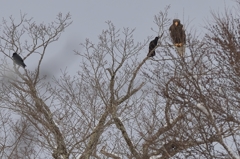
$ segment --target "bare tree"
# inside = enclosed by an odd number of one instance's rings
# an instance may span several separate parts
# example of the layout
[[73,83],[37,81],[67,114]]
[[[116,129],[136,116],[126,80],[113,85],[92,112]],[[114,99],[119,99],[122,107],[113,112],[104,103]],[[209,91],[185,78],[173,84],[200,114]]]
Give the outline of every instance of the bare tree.
[[[217,13],[212,13],[215,25],[209,25],[208,29],[210,33],[206,36],[207,38],[207,45],[209,48],[209,52],[214,60],[214,64],[217,69],[218,67],[218,74],[215,80],[216,86],[219,90],[218,93],[219,101],[221,101],[220,106],[218,110],[222,117],[221,125],[222,129],[219,133],[226,134],[228,140],[224,142],[224,141],[221,137],[219,142],[224,148],[232,158],[237,158],[233,155],[240,156],[239,133],[236,133],[240,130],[238,126],[240,121],[239,114],[239,84],[238,80],[240,76],[239,71],[239,62],[240,57],[239,55],[240,51],[239,42],[239,34],[240,36],[239,27],[240,22],[238,10],[232,11],[226,9],[224,15]],[[229,141],[232,144],[231,149],[230,146]]]
[[[0,95],[0,151],[1,158],[45,158],[51,156],[56,159],[64,159],[73,158],[84,159],[95,158],[99,159],[106,158],[120,159],[124,158],[135,159],[195,158],[239,158],[239,82],[239,45],[239,16],[234,17],[229,10],[224,15],[213,14],[214,23],[208,23],[206,34],[202,39],[193,32],[187,32],[187,48],[186,57],[179,57],[171,43],[168,30],[171,21],[168,16],[168,6],[161,12],[153,18],[157,28],[152,30],[161,37],[156,48],[157,55],[153,58],[147,57],[148,50],[145,49],[152,37],[142,42],[134,42],[134,29],[125,28],[117,29],[110,21],[106,22],[108,28],[98,36],[99,43],[95,44],[88,39],[82,44],[83,51],[74,51],[79,59],[80,67],[76,75],[69,74],[68,70],[64,70],[59,78],[55,76],[50,83],[45,78],[41,65],[48,46],[59,39],[60,35],[71,23],[69,13],[65,16],[59,14],[55,22],[48,24],[38,24],[22,14],[19,24],[10,16],[10,22],[3,20],[2,34],[0,38],[0,48],[3,56],[0,74],[2,79]],[[34,56],[39,57],[35,72],[10,64],[12,52],[20,53],[24,59]]]
[[[129,119],[125,119],[125,114],[127,114],[137,105],[133,104],[138,100],[142,101],[144,99],[143,94],[145,94],[138,91],[145,85],[145,80],[138,76],[141,67],[146,61],[148,57],[146,57],[142,60],[137,60],[140,53],[148,41],[145,41],[143,44],[139,43],[135,44],[133,37],[133,30],[125,27],[122,32],[123,36],[121,39],[120,30],[117,30],[111,22],[107,22],[109,28],[103,31],[99,38],[100,42],[96,45],[93,44],[87,39],[83,46],[87,51],[83,53],[77,52],[82,58],[82,70],[78,73],[81,79],[85,81],[85,85],[89,90],[86,89],[85,92],[94,93],[93,99],[98,103],[101,110],[96,112],[98,114],[92,114],[91,118],[97,117],[95,126],[89,139],[86,144],[86,148],[80,158],[88,158],[95,150],[98,144],[106,145],[101,150],[102,154],[109,155],[105,148],[108,147],[111,151],[119,155],[121,146],[115,142],[119,142],[125,145],[124,148],[123,155],[133,156],[137,158],[140,158],[139,154],[132,140],[132,134],[128,132],[128,128],[124,123],[125,120],[129,123]],[[109,133],[112,141],[107,140]],[[115,137],[114,132],[119,135]],[[90,107],[96,107],[94,104]],[[132,114],[132,118],[136,115]],[[120,134],[121,138],[118,138]]]
[[[8,141],[13,140],[10,144],[3,142],[3,153],[5,157],[10,157],[33,156],[38,158],[51,155],[54,158],[66,158],[73,157],[88,158],[92,155],[99,159],[103,154],[108,155],[115,151],[119,153],[117,148],[123,145],[114,146],[109,153],[103,146],[109,148],[116,144],[114,141],[119,141],[125,144],[128,149],[124,150],[123,156],[128,155],[132,155],[139,158],[138,153],[131,140],[132,134],[127,134],[127,129],[123,122],[128,119],[122,119],[121,114],[128,114],[128,111],[134,109],[130,106],[141,99],[143,92],[137,93],[145,85],[145,80],[138,75],[141,67],[146,62],[147,58],[135,60],[148,41],[141,43],[134,43],[133,34],[134,30],[127,28],[123,28],[123,37],[119,37],[120,30],[116,30],[114,25],[110,22],[107,22],[109,28],[102,33],[99,37],[100,43],[95,46],[88,40],[82,45],[86,51],[84,52],[76,52],[82,59],[80,70],[77,76],[73,77],[64,72],[60,79],[55,78],[50,84],[45,79],[45,77],[40,75],[41,71],[41,64],[47,49],[50,43],[57,41],[64,29],[71,24],[70,15],[63,16],[59,14],[56,21],[48,25],[42,24],[37,25],[32,19],[27,19],[26,15],[22,15],[19,24],[15,23],[14,19],[10,16],[10,23],[4,20],[3,35],[0,37],[1,41],[1,50],[4,56],[1,75],[3,80],[1,88],[1,109],[16,113],[8,120],[12,120],[13,124],[8,124],[9,129],[4,136],[7,140],[7,133],[13,132]],[[35,54],[39,55],[39,61],[34,72],[10,65],[9,58],[11,62],[11,52],[26,53],[23,60]],[[111,143],[108,139],[109,135],[113,131],[124,137],[122,138],[113,134],[109,136],[114,139]],[[32,41],[26,40],[23,46],[21,45],[25,35],[29,35]],[[25,151],[19,151],[23,148],[30,148]],[[129,98],[136,97],[135,101]],[[10,151],[12,153],[4,153]]]
[[[162,48],[162,58],[156,63],[152,64],[153,68],[144,73],[150,80],[153,85],[152,89],[156,91],[151,93],[153,98],[149,106],[152,113],[143,119],[148,121],[146,125],[140,130],[146,129],[146,133],[152,131],[152,133],[141,134],[146,141],[146,148],[148,152],[152,150],[152,155],[159,158],[239,158],[239,110],[239,87],[238,83],[239,47],[239,17],[231,12],[227,10],[224,14],[219,14],[213,13],[214,24],[212,22],[206,27],[208,31],[203,39],[198,38],[192,33],[188,33],[188,55],[184,58],[177,57],[176,53],[169,47]],[[157,123],[151,122],[155,119]],[[159,122],[161,125],[156,126]]]
[[[10,158],[19,157],[19,152],[26,156],[21,148],[23,141],[27,144],[25,147],[33,151],[29,146],[33,146],[32,142],[34,142],[34,147],[37,147],[40,151],[47,152],[51,152],[54,158],[59,158],[60,154],[64,158],[68,158],[67,150],[63,135],[59,128],[54,121],[51,109],[51,94],[47,93],[50,85],[44,81],[44,77],[40,77],[41,65],[43,59],[46,52],[46,48],[53,42],[58,40],[61,34],[71,23],[69,13],[65,16],[58,14],[56,21],[49,24],[38,24],[31,19],[27,19],[25,15],[21,15],[20,22],[16,23],[14,18],[10,17],[10,22],[4,19],[3,18],[2,30],[2,34],[0,37],[0,46],[2,54],[5,55],[3,63],[0,67],[3,80],[1,88],[1,109],[11,110],[12,113],[16,113],[16,115],[11,116],[10,121],[12,120],[13,124],[7,124],[10,130],[5,130],[7,135],[12,133],[12,135],[8,140],[17,140],[12,142],[8,141],[1,146],[7,149],[12,149],[12,153],[3,152],[3,156]],[[27,70],[22,71],[21,68],[15,66],[13,67],[9,64],[9,58],[11,62],[11,54],[14,52],[21,53],[25,53],[23,60],[31,56],[38,55],[38,59],[35,71],[32,72]],[[30,156],[41,157],[38,150],[38,152],[28,151]],[[27,40],[29,38],[32,40]],[[10,138],[13,137],[17,139]]]

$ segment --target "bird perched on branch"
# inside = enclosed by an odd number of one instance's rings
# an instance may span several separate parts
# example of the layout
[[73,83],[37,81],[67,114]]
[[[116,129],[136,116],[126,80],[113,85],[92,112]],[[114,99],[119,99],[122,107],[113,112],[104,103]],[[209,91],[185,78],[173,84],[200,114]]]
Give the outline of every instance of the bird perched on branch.
[[14,62],[18,65],[22,66],[24,69],[26,66],[23,60],[17,53],[13,53],[12,57]]
[[157,44],[159,37],[155,37],[155,39],[150,42],[149,45],[149,51],[147,56],[151,57],[155,56],[155,48],[157,45]]
[[179,55],[182,56],[184,56],[185,52],[186,36],[184,28],[183,30],[183,25],[181,23],[179,19],[174,19],[172,24],[169,29],[171,38],[172,38],[173,43],[175,46]]

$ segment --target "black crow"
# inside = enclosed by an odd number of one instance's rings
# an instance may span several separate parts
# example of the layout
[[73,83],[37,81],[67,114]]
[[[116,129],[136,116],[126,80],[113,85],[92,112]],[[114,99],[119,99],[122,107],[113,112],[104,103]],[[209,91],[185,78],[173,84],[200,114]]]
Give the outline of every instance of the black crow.
[[154,49],[157,45],[157,44],[159,37],[155,37],[155,39],[150,42],[149,45],[149,51],[147,56],[151,57],[155,56],[155,50]]
[[26,66],[23,60],[17,53],[13,53],[13,56],[12,57],[14,62],[19,65],[23,67],[24,69]]

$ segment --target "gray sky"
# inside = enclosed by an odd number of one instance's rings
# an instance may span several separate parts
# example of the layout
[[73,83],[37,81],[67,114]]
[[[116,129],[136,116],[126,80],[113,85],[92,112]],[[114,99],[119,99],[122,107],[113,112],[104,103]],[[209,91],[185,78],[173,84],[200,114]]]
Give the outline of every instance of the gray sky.
[[[89,0],[75,0],[66,1],[68,0],[49,1],[45,0],[39,1],[2,1],[0,7],[1,13],[1,17],[8,18],[11,14],[16,20],[19,18],[20,11],[23,13],[27,13],[28,17],[33,17],[37,23],[43,22],[47,23],[55,20],[57,14],[61,11],[64,15],[69,12],[72,16],[73,23],[62,35],[59,41],[56,42],[49,47],[47,55],[44,60],[45,66],[55,68],[53,69],[57,72],[60,68],[64,69],[67,65],[69,69],[73,69],[73,65],[69,65],[70,61],[76,67],[80,61],[75,58],[81,58],[78,56],[74,56],[73,49],[80,50],[79,43],[83,42],[85,38],[89,38],[92,42],[97,42],[97,38],[103,29],[108,28],[104,21],[111,20],[117,28],[127,27],[132,28],[136,28],[135,34],[136,42],[141,42],[149,36],[155,36],[155,33],[150,29],[152,27],[157,29],[153,22],[153,18],[159,11],[164,9],[167,5],[171,5],[169,12],[169,17],[176,18],[182,20],[191,22],[190,25],[198,28],[200,34],[203,30],[204,21],[211,15],[210,10],[223,12],[225,6],[232,8],[235,4],[233,0],[117,0],[103,0],[99,1]],[[32,60],[26,58],[27,69],[35,68]],[[53,59],[57,53],[62,59],[66,59],[68,56],[68,62],[61,64],[62,60],[60,59]]]

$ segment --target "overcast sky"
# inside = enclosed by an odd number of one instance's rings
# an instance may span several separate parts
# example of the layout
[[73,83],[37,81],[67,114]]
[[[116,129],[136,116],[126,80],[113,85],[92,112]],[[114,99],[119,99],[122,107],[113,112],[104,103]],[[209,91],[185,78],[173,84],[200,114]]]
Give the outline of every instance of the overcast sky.
[[[0,7],[1,13],[1,17],[7,18],[11,15],[17,20],[19,17],[20,12],[27,13],[28,17],[33,17],[37,23],[43,22],[47,23],[55,20],[57,14],[61,11],[64,15],[69,12],[72,16],[73,23],[61,36],[60,40],[51,45],[48,49],[46,58],[44,60],[45,66],[54,68],[56,72],[61,68],[64,69],[67,65],[71,70],[74,66],[69,64],[76,64],[81,61],[75,58],[73,50],[80,50],[79,43],[83,42],[85,38],[88,38],[94,42],[97,42],[97,38],[103,29],[108,28],[104,21],[111,20],[117,28],[127,27],[132,28],[136,28],[135,34],[136,42],[141,42],[149,36],[156,36],[152,30],[151,32],[151,27],[156,28],[153,22],[154,15],[160,12],[159,11],[164,9],[167,5],[171,5],[169,12],[169,17],[191,22],[191,26],[197,27],[200,33],[204,31],[202,27],[207,18],[211,16],[210,12],[211,10],[223,12],[225,7],[232,8],[236,3],[232,0],[98,0],[68,0],[55,0],[23,1],[12,0],[4,1],[2,0]],[[32,60],[26,59],[27,69],[34,68],[34,63]],[[62,59],[69,59],[65,63],[60,59],[53,59],[57,53]],[[77,58],[81,58],[78,55]]]

